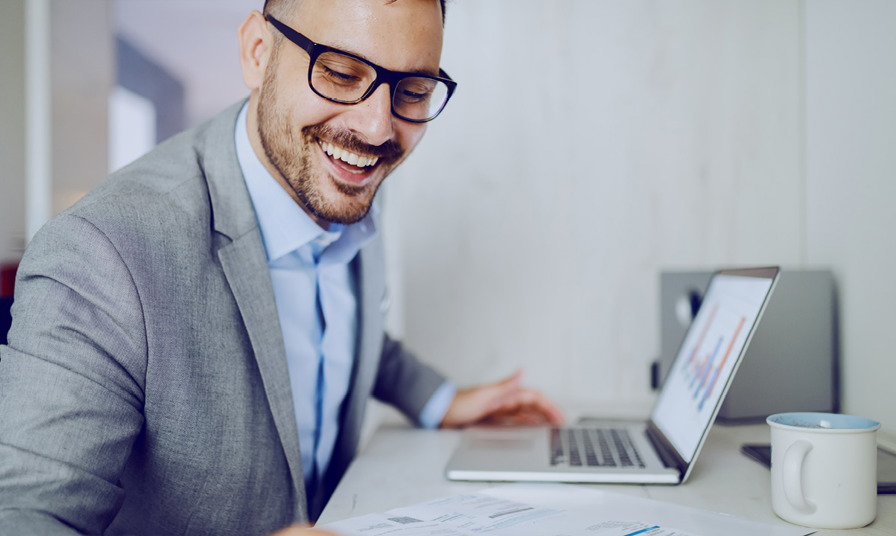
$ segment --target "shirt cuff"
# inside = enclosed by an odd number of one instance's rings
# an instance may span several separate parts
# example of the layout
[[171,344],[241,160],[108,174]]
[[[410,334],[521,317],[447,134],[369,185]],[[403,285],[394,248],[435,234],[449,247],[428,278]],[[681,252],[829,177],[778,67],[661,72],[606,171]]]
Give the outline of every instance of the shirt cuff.
[[435,391],[426,404],[419,416],[419,422],[422,427],[428,429],[434,429],[438,427],[448,410],[457,390],[455,386],[450,382],[446,381]]

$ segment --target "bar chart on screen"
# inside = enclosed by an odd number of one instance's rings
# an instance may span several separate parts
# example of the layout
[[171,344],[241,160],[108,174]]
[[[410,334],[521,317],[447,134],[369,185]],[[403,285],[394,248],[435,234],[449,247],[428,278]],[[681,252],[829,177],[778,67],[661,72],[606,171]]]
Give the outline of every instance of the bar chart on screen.
[[694,343],[688,359],[682,364],[682,372],[685,376],[697,411],[702,411],[715,392],[719,378],[726,366],[731,365],[729,359],[742,333],[746,320],[746,316],[731,313],[718,315],[719,305],[715,304],[706,318],[698,338]]
[[[731,326],[721,326],[714,330],[722,332],[707,341],[703,338],[695,345],[690,359],[685,363],[684,374],[688,377],[690,389],[693,394],[693,399],[697,406],[697,411],[702,411],[715,391],[720,374],[729,363],[731,353],[743,330],[746,317],[741,316],[731,332]],[[709,317],[704,333],[710,331],[717,307]]]

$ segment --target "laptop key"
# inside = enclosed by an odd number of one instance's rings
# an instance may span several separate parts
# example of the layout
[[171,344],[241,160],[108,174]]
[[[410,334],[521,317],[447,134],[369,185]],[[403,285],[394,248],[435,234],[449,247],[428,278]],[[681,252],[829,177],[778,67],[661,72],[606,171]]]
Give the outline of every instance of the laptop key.
[[600,455],[600,466],[609,467],[615,467],[617,464],[612,452],[607,436],[609,432],[605,429],[596,429],[592,431],[597,435]]
[[582,460],[579,447],[579,443],[576,436],[576,429],[569,429],[567,432],[567,439],[569,451],[569,466],[582,466]]
[[614,467],[618,466],[629,467],[635,466],[644,467],[642,459],[625,429],[609,429],[595,428],[591,429],[569,428],[552,428],[550,432],[550,463],[554,466],[571,466],[580,467],[584,465],[599,467]]
[[586,461],[587,466],[601,466],[601,460],[598,459],[598,453],[594,445],[591,435],[587,430],[583,433]]
[[619,430],[614,429],[610,431],[613,442],[615,448],[621,465],[625,467],[632,466],[634,465],[629,454],[624,441],[623,440]]

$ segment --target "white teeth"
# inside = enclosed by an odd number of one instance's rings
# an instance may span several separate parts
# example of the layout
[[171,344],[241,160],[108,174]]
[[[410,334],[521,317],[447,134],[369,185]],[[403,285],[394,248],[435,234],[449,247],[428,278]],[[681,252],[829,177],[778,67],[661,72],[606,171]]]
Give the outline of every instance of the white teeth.
[[354,165],[360,167],[367,167],[372,166],[378,162],[378,157],[373,156],[369,157],[361,156],[350,152],[344,149],[329,143],[319,142],[322,149],[332,158],[341,160],[351,165]]

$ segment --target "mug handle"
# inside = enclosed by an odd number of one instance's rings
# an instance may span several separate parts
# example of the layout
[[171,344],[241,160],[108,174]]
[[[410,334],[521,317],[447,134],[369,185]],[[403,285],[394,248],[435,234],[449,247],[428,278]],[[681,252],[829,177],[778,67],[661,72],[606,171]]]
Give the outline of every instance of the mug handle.
[[782,477],[784,491],[787,501],[797,510],[804,513],[813,513],[816,508],[815,504],[805,499],[802,488],[802,470],[806,455],[812,448],[812,444],[805,440],[798,440],[789,446],[785,452],[782,465],[783,465]]

